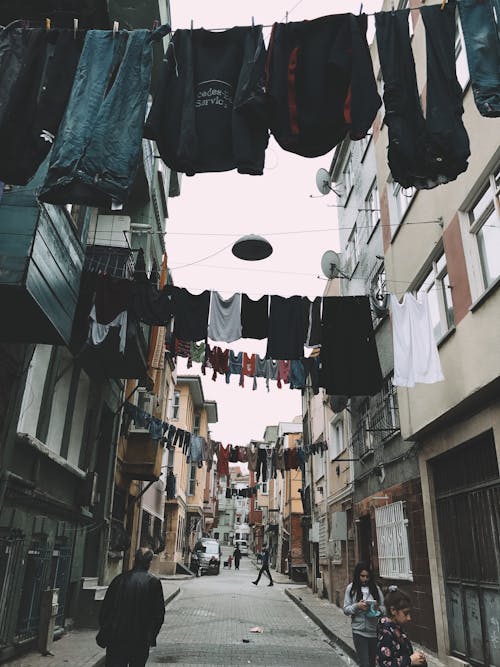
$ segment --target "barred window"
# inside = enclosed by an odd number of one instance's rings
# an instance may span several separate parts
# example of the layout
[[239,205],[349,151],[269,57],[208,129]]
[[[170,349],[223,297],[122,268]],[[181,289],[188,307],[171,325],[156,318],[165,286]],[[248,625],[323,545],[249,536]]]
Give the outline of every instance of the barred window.
[[398,501],[375,509],[375,519],[377,536],[380,577],[385,578],[413,581],[410,559],[407,527],[409,523],[404,514],[404,506],[402,501]]

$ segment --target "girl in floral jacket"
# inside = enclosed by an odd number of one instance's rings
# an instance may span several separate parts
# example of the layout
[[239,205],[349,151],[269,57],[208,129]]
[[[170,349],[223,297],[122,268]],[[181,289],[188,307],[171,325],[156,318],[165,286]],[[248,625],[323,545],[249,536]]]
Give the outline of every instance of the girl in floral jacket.
[[378,626],[376,665],[380,667],[400,667],[423,666],[427,665],[425,654],[419,651],[414,652],[410,641],[402,626],[411,620],[411,600],[404,592],[397,589],[389,592],[385,598],[385,604],[388,615],[380,619]]

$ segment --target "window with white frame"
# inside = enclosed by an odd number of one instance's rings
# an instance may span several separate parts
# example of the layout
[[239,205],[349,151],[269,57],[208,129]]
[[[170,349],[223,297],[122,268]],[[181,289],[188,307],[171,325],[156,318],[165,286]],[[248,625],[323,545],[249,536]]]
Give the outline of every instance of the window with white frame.
[[405,517],[403,501],[399,501],[375,509],[375,519],[378,551],[379,569],[380,576],[383,578],[413,581],[410,559],[408,533],[408,521]]
[[369,237],[374,229],[380,221],[380,201],[376,177],[372,182],[364,203],[366,227],[366,237]]
[[391,178],[388,180],[389,204],[389,209],[391,233],[392,238],[402,222],[409,207],[416,193],[415,187],[405,188]]
[[196,413],[194,419],[193,434],[198,435],[199,435],[200,429],[200,414],[198,413]]
[[356,224],[354,224],[353,228],[348,240],[346,247],[346,267],[349,273],[353,273],[357,265],[359,257],[359,246],[358,229]]
[[314,473],[314,477],[315,481],[319,480],[324,476],[325,472],[325,459],[324,452],[322,451],[316,454],[313,458]]
[[454,324],[454,315],[451,297],[451,290],[445,256],[442,252],[432,263],[431,268],[417,291],[417,295],[424,293],[427,295],[429,309],[435,340],[439,340]]
[[260,492],[261,493],[265,495],[269,494],[268,493],[268,482],[263,482],[261,487]]
[[335,417],[331,420],[329,425],[330,433],[330,448],[329,446],[330,454],[330,459],[332,460],[338,457],[343,450],[345,449],[344,444],[343,420]]
[[458,13],[457,11],[455,22],[456,22],[455,31],[455,48],[456,70],[457,78],[462,89],[464,91],[469,82],[470,77],[466,53],[463,33],[461,23],[458,17]]
[[470,233],[474,235],[476,239],[484,290],[490,286],[500,275],[500,164],[488,177],[486,184],[468,212],[470,228]]
[[344,192],[344,201],[346,202],[350,195],[353,185],[354,180],[353,175],[352,154],[353,153],[349,152],[346,159],[342,173],[343,178]]
[[176,420],[179,418],[180,402],[180,392],[178,391],[174,391],[173,401],[172,406],[172,420]]
[[190,465],[190,469],[188,483],[188,491],[187,496],[194,496],[196,491],[197,481],[197,464],[195,463]]

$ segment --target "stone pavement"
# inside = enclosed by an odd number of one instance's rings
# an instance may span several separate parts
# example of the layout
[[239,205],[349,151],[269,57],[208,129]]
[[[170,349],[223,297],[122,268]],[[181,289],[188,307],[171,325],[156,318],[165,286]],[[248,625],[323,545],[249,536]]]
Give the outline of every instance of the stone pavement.
[[[55,641],[52,647],[52,655],[43,656],[37,651],[31,651],[19,657],[4,663],[8,667],[99,667],[104,664],[105,652],[95,643],[96,629],[73,629],[62,636],[59,640]],[[179,593],[179,586],[162,580],[164,596],[167,604]]]

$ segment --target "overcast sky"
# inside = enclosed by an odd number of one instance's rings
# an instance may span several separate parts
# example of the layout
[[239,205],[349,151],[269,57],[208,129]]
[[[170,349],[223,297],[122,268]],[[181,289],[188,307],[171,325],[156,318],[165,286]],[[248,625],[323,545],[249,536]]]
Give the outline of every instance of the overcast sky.
[[[176,285],[187,288],[194,293],[207,289],[217,290],[226,297],[236,292],[245,292],[254,298],[266,294],[319,296],[323,293],[325,282],[320,266],[321,255],[328,249],[339,250],[335,194],[321,196],[316,188],[315,177],[319,168],[329,169],[333,152],[318,158],[308,159],[284,151],[271,139],[267,152],[263,176],[240,175],[235,172],[182,176],[181,197],[170,199],[166,241],[169,263]],[[233,375],[228,386],[220,376],[214,383],[209,371],[203,381],[205,398],[218,401],[219,422],[211,426],[212,437],[225,443],[246,444],[252,438],[261,439],[266,425],[290,420],[301,413],[301,394],[287,385],[280,391],[272,381],[270,393],[266,391],[263,378],[258,380],[258,389],[252,392],[252,378],[245,378],[245,388],[238,387],[238,379]],[[194,28],[216,29],[251,24],[252,14],[256,24],[270,25],[275,21],[284,21],[288,9],[288,21],[298,21],[346,11],[359,12],[360,3],[346,0],[304,0],[287,3],[280,0],[254,0],[250,3],[224,0],[171,0],[172,28],[188,28],[192,19]],[[231,245],[239,236],[250,233],[261,234],[271,242],[274,252],[268,259],[258,262],[244,262],[231,255]],[[237,351],[265,353],[265,341],[241,340],[229,346]],[[201,374],[197,364],[187,371],[184,360],[179,359],[179,374]],[[381,0],[367,0],[362,4],[366,13],[380,9]],[[373,34],[373,18],[369,19],[369,40]],[[265,28],[264,34],[268,36],[271,28]]]

